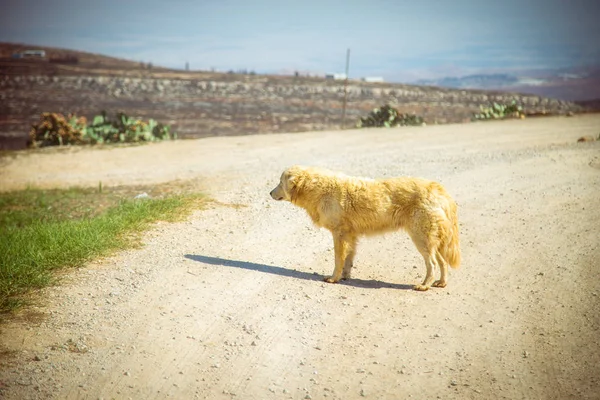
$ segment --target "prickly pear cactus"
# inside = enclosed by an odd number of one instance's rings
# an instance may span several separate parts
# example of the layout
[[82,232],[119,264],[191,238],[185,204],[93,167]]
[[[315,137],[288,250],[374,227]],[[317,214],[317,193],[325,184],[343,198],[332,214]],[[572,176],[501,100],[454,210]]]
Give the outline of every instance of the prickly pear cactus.
[[389,105],[385,105],[375,109],[367,116],[360,119],[356,126],[357,128],[370,127],[383,127],[406,126],[411,125],[413,126],[422,125],[424,122],[422,117],[412,114],[400,114],[397,109],[395,109]]

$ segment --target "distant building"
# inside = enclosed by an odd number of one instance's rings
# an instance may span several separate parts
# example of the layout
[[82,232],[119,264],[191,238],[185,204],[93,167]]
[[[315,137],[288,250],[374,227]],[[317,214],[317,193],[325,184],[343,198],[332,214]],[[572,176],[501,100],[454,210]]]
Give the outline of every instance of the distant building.
[[45,58],[47,53],[43,50],[25,50],[19,53],[15,53],[11,56],[14,58]]
[[366,77],[362,78],[363,81],[369,83],[382,83],[384,82],[384,78],[382,77]]
[[341,80],[345,80],[347,77],[345,73],[335,73],[331,74],[326,74],[325,77],[326,79]]

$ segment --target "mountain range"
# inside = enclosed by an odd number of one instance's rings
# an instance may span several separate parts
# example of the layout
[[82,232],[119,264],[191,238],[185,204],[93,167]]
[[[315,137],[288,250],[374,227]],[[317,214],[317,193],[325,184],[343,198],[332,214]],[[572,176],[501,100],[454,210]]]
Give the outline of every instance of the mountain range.
[[449,76],[436,79],[423,79],[412,82],[416,84],[452,88],[495,90],[526,93],[572,101],[587,101],[600,99],[600,66],[593,66],[555,70],[527,71],[512,74],[504,73],[484,73],[460,76]]

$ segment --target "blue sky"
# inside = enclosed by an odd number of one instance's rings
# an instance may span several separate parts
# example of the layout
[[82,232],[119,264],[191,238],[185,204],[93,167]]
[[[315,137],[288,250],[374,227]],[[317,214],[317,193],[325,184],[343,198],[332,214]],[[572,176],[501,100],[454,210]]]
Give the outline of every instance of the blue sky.
[[381,0],[360,1],[312,0],[297,1],[247,0],[0,0],[0,41],[20,42],[89,51],[182,69],[187,61],[192,69],[216,69],[221,71],[244,69],[273,73],[290,73],[295,70],[319,73],[344,71],[346,49],[351,48],[350,77],[382,76],[391,82],[477,73],[559,68],[586,65],[600,65],[600,0],[519,0],[482,1],[448,0],[395,1]]

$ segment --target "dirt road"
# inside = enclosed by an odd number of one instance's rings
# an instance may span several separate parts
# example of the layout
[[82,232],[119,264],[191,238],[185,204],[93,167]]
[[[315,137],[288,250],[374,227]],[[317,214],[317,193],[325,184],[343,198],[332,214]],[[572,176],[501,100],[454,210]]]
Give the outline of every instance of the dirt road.
[[[159,224],[144,237],[144,248],[126,251],[68,274],[61,286],[43,291],[48,303],[34,307],[0,328],[4,355],[0,372],[0,395],[7,399],[234,399],[350,399],[363,397],[377,399],[600,399],[600,171],[600,142],[576,143],[578,136],[600,134],[600,115],[412,128],[214,138],[108,150],[82,149],[38,153],[1,161],[2,189],[34,186],[111,185],[198,179],[199,187],[224,204],[194,213],[185,223]],[[405,233],[397,233],[361,241],[351,282],[332,285],[320,280],[334,268],[330,234],[313,227],[303,211],[269,198],[283,168],[294,163],[321,165],[362,176],[414,175],[440,180],[459,203],[463,266],[451,272],[448,288],[417,292],[410,288],[424,276],[424,263]]]

